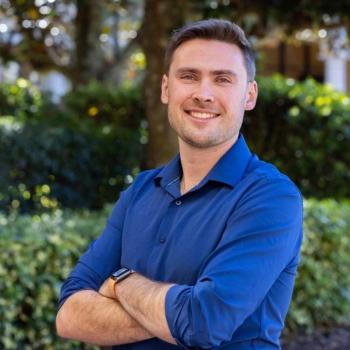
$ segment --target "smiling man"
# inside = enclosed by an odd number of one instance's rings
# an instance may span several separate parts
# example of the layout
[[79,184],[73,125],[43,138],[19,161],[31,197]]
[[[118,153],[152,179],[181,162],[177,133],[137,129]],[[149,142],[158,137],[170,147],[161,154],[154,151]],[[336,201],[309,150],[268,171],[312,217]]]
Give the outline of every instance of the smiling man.
[[100,237],[90,245],[62,287],[59,310],[56,321],[58,333],[63,337],[100,345],[113,345],[114,349],[156,350],[161,349],[280,349],[279,340],[290,301],[299,258],[302,235],[302,198],[296,186],[272,165],[264,162],[250,152],[240,131],[245,111],[255,108],[258,90],[254,79],[255,71],[253,52],[242,30],[236,25],[227,21],[212,19],[193,23],[176,31],[171,38],[166,53],[161,99],[168,107],[169,122],[177,134],[179,142],[179,155],[163,167],[141,173],[130,187],[122,193],[112,212]]

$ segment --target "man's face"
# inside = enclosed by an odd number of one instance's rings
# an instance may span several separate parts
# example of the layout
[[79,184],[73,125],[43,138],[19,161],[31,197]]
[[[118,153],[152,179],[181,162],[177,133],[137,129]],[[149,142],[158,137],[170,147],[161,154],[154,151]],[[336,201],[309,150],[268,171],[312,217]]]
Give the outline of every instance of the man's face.
[[257,87],[256,82],[248,82],[246,69],[242,52],[236,45],[215,40],[194,39],[184,43],[175,50],[168,75],[163,75],[161,99],[164,104],[168,104],[168,116],[170,124],[179,137],[180,141],[197,148],[206,148],[228,143],[235,143],[243,120],[244,111],[253,109],[255,105],[257,96]]

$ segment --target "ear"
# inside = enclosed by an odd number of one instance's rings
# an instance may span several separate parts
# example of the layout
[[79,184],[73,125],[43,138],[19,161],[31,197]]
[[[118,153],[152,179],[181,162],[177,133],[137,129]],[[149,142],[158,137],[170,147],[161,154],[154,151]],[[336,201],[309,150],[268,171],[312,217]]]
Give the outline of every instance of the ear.
[[162,78],[161,89],[161,102],[164,104],[168,104],[169,99],[168,88],[168,78],[166,74],[164,74]]
[[256,104],[258,93],[258,86],[256,81],[255,80],[251,82],[248,82],[248,86],[247,91],[245,106],[245,110],[249,111],[250,110],[254,109],[254,108]]

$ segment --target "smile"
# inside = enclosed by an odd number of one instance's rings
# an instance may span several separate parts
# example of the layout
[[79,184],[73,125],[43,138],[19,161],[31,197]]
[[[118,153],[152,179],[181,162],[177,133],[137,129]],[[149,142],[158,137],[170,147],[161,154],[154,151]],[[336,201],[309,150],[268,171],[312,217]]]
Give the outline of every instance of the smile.
[[188,111],[184,111],[192,117],[196,119],[205,120],[211,119],[215,118],[219,116],[219,114],[208,112],[202,112],[187,110]]

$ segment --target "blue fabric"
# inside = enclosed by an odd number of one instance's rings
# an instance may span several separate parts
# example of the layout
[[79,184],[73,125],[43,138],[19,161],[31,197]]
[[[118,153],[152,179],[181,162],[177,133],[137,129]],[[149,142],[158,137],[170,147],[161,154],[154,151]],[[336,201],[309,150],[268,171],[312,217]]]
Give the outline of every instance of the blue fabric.
[[115,346],[114,349],[152,350],[181,348],[190,349],[279,349],[279,339],[290,301],[299,258],[302,235],[302,197],[293,183],[273,166],[260,160],[250,152],[241,134],[236,143],[218,162],[206,177],[191,191],[181,196],[179,185],[182,174],[180,158],[176,157],[165,167],[141,173],[134,182],[121,196],[114,208],[100,237],[92,243],[62,287],[60,305],[74,292],[84,289],[98,290],[103,281],[114,271],[123,266],[130,268],[153,280],[177,283],[169,291],[166,297],[166,317],[172,334],[179,346],[174,346],[157,339],[121,346]]

